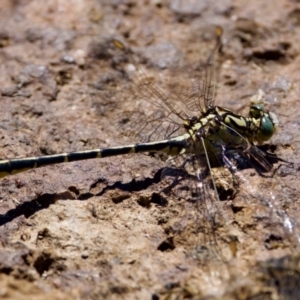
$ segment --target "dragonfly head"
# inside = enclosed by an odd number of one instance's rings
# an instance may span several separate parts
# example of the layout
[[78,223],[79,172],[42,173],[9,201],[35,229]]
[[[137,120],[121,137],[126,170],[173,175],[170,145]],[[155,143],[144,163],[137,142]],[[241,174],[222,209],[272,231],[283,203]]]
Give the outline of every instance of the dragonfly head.
[[257,125],[258,127],[258,131],[256,137],[257,142],[260,144],[270,139],[275,132],[277,127],[278,127],[279,123],[277,116],[274,113],[270,112],[266,112],[261,104],[252,104],[250,108],[249,115]]

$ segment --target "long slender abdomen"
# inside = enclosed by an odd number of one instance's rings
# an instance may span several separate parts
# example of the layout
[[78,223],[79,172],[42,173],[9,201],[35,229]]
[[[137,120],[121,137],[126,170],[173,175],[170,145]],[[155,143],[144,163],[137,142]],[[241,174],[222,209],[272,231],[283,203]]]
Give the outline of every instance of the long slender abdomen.
[[51,155],[36,157],[9,159],[0,161],[0,178],[29,170],[29,169],[38,168],[44,166],[68,162],[78,161],[82,160],[100,158],[115,156],[132,153],[149,152],[164,152],[173,155],[178,154],[181,150],[181,149],[186,147],[186,142],[182,137],[177,139],[174,139],[157,142],[141,144],[134,144],[125,146],[91,150]]

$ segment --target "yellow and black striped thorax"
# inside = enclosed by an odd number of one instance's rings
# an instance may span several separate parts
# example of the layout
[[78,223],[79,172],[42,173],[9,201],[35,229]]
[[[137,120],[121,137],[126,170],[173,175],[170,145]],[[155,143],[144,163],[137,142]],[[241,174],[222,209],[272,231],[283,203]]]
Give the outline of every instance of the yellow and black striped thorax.
[[185,129],[197,140],[196,136],[205,138],[211,141],[237,145],[241,144],[246,138],[251,144],[256,143],[260,144],[270,139],[275,132],[278,125],[278,120],[275,114],[271,112],[266,112],[261,104],[253,104],[250,108],[248,117],[245,117],[231,111],[231,110],[218,106],[211,107],[207,108],[199,118],[193,117],[184,123]]
[[229,110],[219,107],[215,107],[215,111],[216,115],[220,118],[221,122],[245,138],[252,144],[255,142],[261,144],[271,138],[275,132],[279,122],[276,115],[271,112],[266,112],[261,104],[254,104],[250,106],[249,115],[248,117],[244,117]]

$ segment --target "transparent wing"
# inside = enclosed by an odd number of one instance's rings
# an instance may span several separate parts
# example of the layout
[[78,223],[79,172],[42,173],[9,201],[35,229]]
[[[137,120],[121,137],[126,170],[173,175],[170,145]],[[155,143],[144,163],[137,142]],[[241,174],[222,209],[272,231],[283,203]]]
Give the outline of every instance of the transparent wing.
[[182,82],[174,84],[171,87],[176,98],[181,100],[181,102],[185,104],[189,111],[196,112],[199,114],[199,112],[203,112],[206,108],[214,106],[215,79],[214,81],[214,67],[212,64],[208,64],[199,71],[190,73],[194,75],[184,82],[182,78]]
[[[115,116],[114,121],[119,131],[124,135],[142,142],[154,141],[171,138],[185,133],[183,126],[184,121],[193,116],[199,117],[207,106],[213,105],[214,84],[213,79],[213,67],[209,65],[199,73],[197,78],[191,78],[185,79],[181,77],[167,74],[163,75],[160,83],[158,78],[154,79],[150,73],[146,75],[145,71],[140,69],[132,71],[136,74],[130,76],[132,84],[123,93],[124,102],[122,103],[123,111]],[[131,107],[127,107],[126,102],[131,103]],[[133,108],[132,103],[136,104]]]
[[[183,78],[181,69],[165,70],[158,75],[152,75],[150,70],[145,71],[142,67],[137,67],[132,64],[128,64],[124,69],[125,76],[131,81],[126,83],[118,98],[116,106],[120,107],[121,112],[115,114],[114,121],[118,130],[124,135],[141,142],[155,141],[169,138],[180,135],[185,132],[183,125],[184,121],[193,116],[199,117],[207,108],[213,106],[215,86],[214,77],[214,69],[213,64],[209,61],[200,71],[190,68],[188,78]],[[218,38],[216,47],[214,48],[213,53],[218,49],[221,40]],[[130,51],[127,51],[129,61],[133,60]],[[124,45],[118,43],[116,47],[125,49]]]
[[[122,103],[122,112],[116,115],[114,119],[116,125],[120,133],[131,138],[141,142],[158,141],[180,135],[185,132],[182,124],[187,116],[187,112],[182,109],[179,105],[179,102],[172,92],[167,90],[163,85],[160,86],[159,82],[152,77],[150,73],[146,75],[145,71],[141,69],[135,69],[130,71],[131,84],[126,91],[123,91],[124,103]],[[130,103],[130,107],[126,105],[126,102]]]
[[[167,193],[171,191],[175,194],[177,199],[181,199],[184,204],[184,211],[177,223],[172,226],[176,233],[184,236],[183,239],[193,239],[190,255],[196,256],[203,264],[207,256],[214,257],[218,260],[227,260],[230,256],[229,244],[225,242],[225,236],[229,235],[225,225],[229,219],[225,208],[226,204],[221,203],[218,192],[222,197],[226,194],[226,200],[229,196],[229,192],[233,194],[234,190],[233,176],[228,170],[222,166],[212,171],[206,155],[202,154],[195,147],[195,155],[181,155],[169,160],[167,167],[162,173],[162,180],[166,181],[167,187],[165,190]],[[229,257],[225,258],[226,249]]]
[[[222,43],[221,38],[223,31],[221,27],[217,26],[216,29],[216,42],[215,46],[210,55],[205,65],[202,65],[200,70],[196,70],[196,72],[191,72],[192,76],[190,76],[191,79],[189,88],[184,89],[187,91],[187,95],[184,99],[184,102],[189,110],[196,112],[202,112],[206,109],[214,106],[215,86],[215,65],[214,61],[215,55],[220,49]],[[182,88],[180,87],[177,94],[182,95]]]

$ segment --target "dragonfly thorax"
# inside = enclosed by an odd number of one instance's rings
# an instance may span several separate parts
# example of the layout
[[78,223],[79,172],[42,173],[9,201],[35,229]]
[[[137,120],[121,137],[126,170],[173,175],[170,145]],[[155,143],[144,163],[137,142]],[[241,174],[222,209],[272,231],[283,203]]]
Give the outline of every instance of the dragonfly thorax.
[[261,104],[254,104],[250,106],[249,117],[245,117],[231,111],[231,110],[221,107],[217,106],[214,108],[214,112],[210,111],[210,115],[215,115],[215,119],[214,122],[220,125],[223,125],[223,131],[230,131],[230,135],[234,135],[234,133],[241,138],[245,138],[251,143],[258,142],[256,143],[261,144],[271,138],[275,132],[278,125],[278,121],[277,117],[274,113],[270,112],[266,112]]

